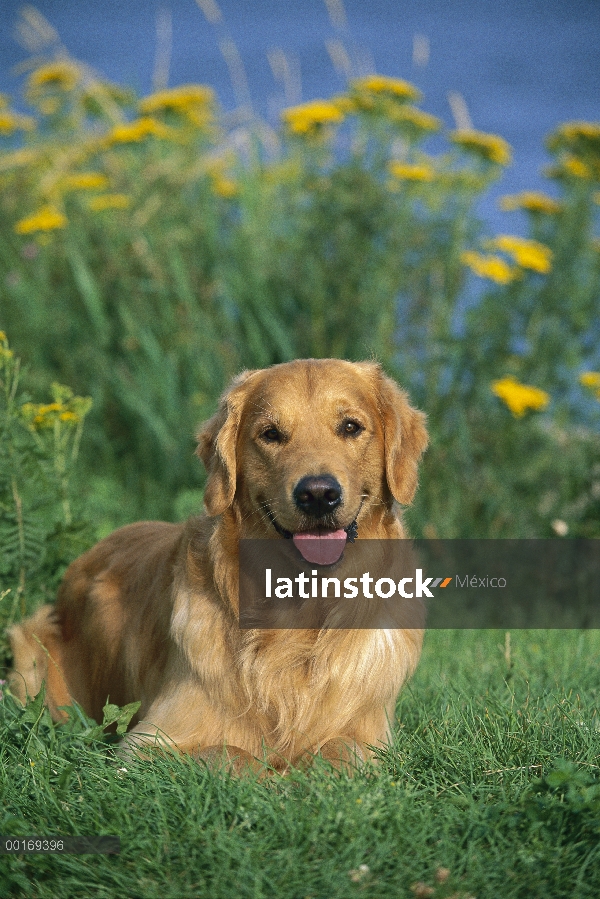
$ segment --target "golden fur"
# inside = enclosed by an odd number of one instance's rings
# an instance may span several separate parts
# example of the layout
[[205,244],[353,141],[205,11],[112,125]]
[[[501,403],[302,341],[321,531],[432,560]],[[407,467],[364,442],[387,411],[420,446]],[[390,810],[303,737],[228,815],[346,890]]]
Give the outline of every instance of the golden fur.
[[[404,538],[399,505],[411,503],[417,484],[417,464],[427,442],[423,415],[410,407],[406,395],[372,363],[352,363],[336,360],[301,360],[239,375],[222,398],[218,411],[199,431],[197,452],[209,472],[204,501],[208,515],[192,518],[184,525],[146,521],[121,528],[73,562],[66,573],[55,606],[47,605],[9,632],[15,659],[11,690],[22,699],[36,695],[45,679],[48,705],[55,719],[61,720],[63,707],[76,700],[90,716],[101,719],[105,701],[120,704],[142,701],[127,738],[131,744],[160,739],[184,752],[210,758],[224,747],[239,758],[265,757],[277,767],[318,751],[333,761],[349,753],[365,759],[369,746],[386,744],[399,690],[419,661],[422,630],[241,630],[238,625],[238,540],[243,537],[280,539],[268,512],[290,533],[309,529],[311,523],[292,501],[294,486],[305,475],[333,474],[342,487],[342,503],[327,520],[331,529],[347,527],[356,515],[360,538]],[[365,430],[352,440],[340,433],[340,420],[356,419]],[[274,427],[286,436],[280,443],[266,443],[261,434]]]

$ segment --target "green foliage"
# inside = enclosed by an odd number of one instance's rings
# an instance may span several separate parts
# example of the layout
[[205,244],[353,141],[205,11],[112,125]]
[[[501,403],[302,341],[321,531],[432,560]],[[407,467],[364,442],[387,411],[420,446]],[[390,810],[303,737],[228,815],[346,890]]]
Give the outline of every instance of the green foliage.
[[57,384],[52,385],[52,402],[45,404],[28,403],[19,391],[20,367],[4,335],[0,332],[0,530],[0,621],[5,625],[11,624],[17,614],[21,617],[44,599],[53,598],[56,587],[68,563],[89,545],[92,536],[89,527],[81,519],[77,504],[73,505],[71,475],[77,457],[84,419],[90,407],[90,400],[73,395],[70,389]]
[[[472,131],[442,132],[442,123],[419,108],[419,92],[405,82],[378,76],[354,80],[344,95],[286,110],[276,131],[257,121],[230,132],[209,88],[191,85],[138,99],[84,73],[76,63],[64,59],[31,72],[26,91],[33,114],[19,144],[17,119],[0,158],[0,218],[6,238],[0,247],[0,323],[30,367],[28,386],[40,389],[56,378],[94,399],[80,462],[100,532],[138,517],[175,517],[188,511],[202,489],[202,470],[192,451],[196,424],[213,412],[219,394],[236,371],[306,356],[377,357],[428,414],[432,438],[411,523],[415,533],[452,537],[548,536],[566,529],[570,536],[597,536],[600,505],[600,409],[596,392],[577,381],[582,373],[600,369],[597,310],[600,293],[600,255],[596,235],[600,173],[597,124],[572,123],[559,127],[549,141],[553,196],[527,193],[503,199],[504,208],[526,214],[530,238],[486,235],[475,213],[476,204],[510,159],[510,148],[500,137]],[[515,412],[510,394],[494,395],[493,384],[510,379],[512,394],[524,387],[541,390],[546,400]],[[425,149],[432,134],[443,149],[435,155]]]

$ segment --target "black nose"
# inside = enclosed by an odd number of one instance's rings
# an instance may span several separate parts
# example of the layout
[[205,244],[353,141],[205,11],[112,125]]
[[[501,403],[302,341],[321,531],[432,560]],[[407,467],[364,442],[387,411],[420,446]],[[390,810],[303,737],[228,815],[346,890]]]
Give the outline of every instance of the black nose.
[[298,483],[293,492],[294,502],[301,511],[313,517],[318,518],[334,511],[341,502],[342,489],[339,483],[332,475],[320,475],[318,476],[305,476]]

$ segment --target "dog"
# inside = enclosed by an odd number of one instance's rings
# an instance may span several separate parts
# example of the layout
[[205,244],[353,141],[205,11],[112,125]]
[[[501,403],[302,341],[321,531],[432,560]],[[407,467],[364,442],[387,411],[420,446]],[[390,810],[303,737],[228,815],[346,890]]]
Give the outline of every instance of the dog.
[[197,453],[208,471],[204,500],[206,513],[181,524],[142,522],[120,528],[73,562],[67,570],[54,605],[46,605],[9,632],[14,659],[10,690],[22,701],[38,693],[44,680],[48,707],[56,722],[66,718],[65,707],[76,701],[92,719],[102,720],[103,704],[142,702],[124,740],[135,751],[154,741],[207,761],[223,752],[238,765],[260,759],[278,769],[319,754],[333,763],[366,759],[389,742],[398,692],[418,664],[423,636],[423,628],[239,629],[238,550],[240,538],[290,540],[310,565],[335,563],[348,539],[405,539],[400,507],[411,503],[417,486],[418,462],[428,442],[424,414],[411,407],[407,395],[374,363],[310,358],[241,373],[222,396],[217,412],[199,431]]

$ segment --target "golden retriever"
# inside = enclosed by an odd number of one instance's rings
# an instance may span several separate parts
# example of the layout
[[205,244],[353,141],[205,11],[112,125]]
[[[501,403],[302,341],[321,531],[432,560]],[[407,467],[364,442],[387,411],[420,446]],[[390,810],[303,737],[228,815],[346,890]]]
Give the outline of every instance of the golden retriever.
[[222,397],[217,413],[199,431],[197,452],[209,473],[204,498],[207,514],[180,524],[141,522],[117,530],[71,564],[60,588],[56,604],[43,606],[28,620],[10,629],[14,663],[10,689],[22,700],[37,694],[45,680],[48,707],[56,721],[66,716],[62,707],[77,701],[89,716],[101,720],[104,703],[142,702],[126,740],[133,745],[161,741],[184,752],[211,760],[219,751],[236,760],[264,759],[277,769],[318,753],[333,761],[368,758],[369,747],[381,747],[389,740],[398,692],[419,661],[423,633],[421,629],[241,629],[238,620],[238,549],[240,538],[292,539],[308,563],[330,565],[340,554],[347,537],[396,539],[406,537],[399,507],[410,503],[416,490],[418,461],[427,444],[424,415],[410,406],[406,394],[373,363],[310,358],[240,374]]

